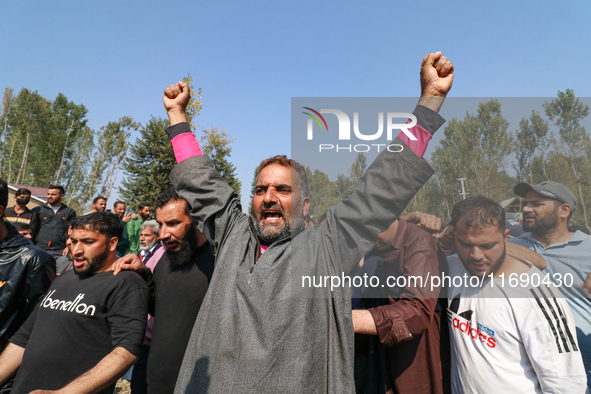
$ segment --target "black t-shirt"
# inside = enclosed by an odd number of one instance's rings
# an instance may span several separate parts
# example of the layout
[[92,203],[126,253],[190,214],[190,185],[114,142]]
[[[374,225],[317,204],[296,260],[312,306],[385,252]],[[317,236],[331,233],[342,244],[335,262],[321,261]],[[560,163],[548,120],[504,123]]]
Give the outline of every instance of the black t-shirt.
[[[10,342],[25,348],[22,364],[17,374],[12,394],[26,394],[37,389],[55,390],[63,387],[95,366],[116,347],[122,347],[139,357],[147,320],[149,291],[143,279],[132,271],[122,272],[114,276],[111,270],[86,277],[78,277],[73,270],[65,273],[55,280],[35,311],[12,338]],[[113,393],[115,384],[99,393]]]
[[152,394],[172,394],[174,389],[183,358],[197,315],[206,293],[213,273],[215,259],[207,242],[194,251],[190,265],[178,269],[171,265],[169,252],[165,252],[154,269],[155,300],[154,321],[150,350],[147,367],[148,392]]

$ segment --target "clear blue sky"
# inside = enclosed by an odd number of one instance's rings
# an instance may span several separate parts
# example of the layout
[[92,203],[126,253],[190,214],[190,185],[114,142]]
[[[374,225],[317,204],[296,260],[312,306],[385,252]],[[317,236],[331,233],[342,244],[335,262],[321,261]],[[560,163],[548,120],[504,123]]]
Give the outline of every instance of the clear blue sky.
[[323,96],[418,96],[418,70],[421,58],[429,52],[440,50],[456,65],[456,78],[451,97],[554,97],[557,91],[572,88],[578,96],[591,96],[591,79],[588,72],[591,61],[590,19],[591,2],[578,0],[562,2],[388,1],[264,1],[157,1],[37,1],[5,2],[1,5],[0,42],[0,90],[10,86],[17,92],[24,86],[52,99],[61,91],[72,101],[88,106],[89,126],[96,129],[127,114],[143,124],[152,116],[165,116],[161,98],[163,89],[189,73],[195,78],[194,86],[203,88],[203,110],[197,122],[203,127],[218,126],[237,136],[232,158],[243,186],[243,203],[246,207],[254,168],[261,159],[277,154],[290,154],[290,97]]

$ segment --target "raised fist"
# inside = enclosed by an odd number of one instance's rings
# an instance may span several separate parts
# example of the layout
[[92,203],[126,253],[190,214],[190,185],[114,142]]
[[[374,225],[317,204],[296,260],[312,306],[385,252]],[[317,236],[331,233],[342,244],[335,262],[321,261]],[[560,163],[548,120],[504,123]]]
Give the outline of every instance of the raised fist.
[[454,72],[454,67],[452,63],[448,61],[446,57],[441,55],[441,52],[438,52],[429,54],[423,58],[420,74],[421,76],[421,97],[446,97],[453,84]]
[[164,90],[163,101],[167,112],[174,111],[184,112],[191,98],[189,85],[182,82],[178,82],[177,84],[171,85]]

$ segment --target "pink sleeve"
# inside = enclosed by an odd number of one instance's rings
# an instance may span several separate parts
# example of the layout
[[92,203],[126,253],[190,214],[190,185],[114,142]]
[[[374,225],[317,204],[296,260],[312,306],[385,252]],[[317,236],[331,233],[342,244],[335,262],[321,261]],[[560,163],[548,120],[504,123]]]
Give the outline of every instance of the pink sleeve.
[[419,125],[416,125],[408,130],[418,139],[416,140],[411,140],[402,130],[398,136],[418,157],[422,158],[425,152],[429,142],[432,137],[431,133]]
[[198,156],[202,156],[203,154],[195,137],[193,133],[183,133],[174,137],[171,141],[177,162],[179,163],[191,157]]

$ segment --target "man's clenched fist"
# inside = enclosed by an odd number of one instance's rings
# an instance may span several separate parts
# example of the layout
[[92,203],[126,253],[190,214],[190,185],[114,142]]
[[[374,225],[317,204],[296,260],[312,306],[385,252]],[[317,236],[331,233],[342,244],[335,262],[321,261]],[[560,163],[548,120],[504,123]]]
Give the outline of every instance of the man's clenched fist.
[[446,97],[453,83],[454,73],[454,66],[446,57],[441,55],[441,51],[440,52],[432,53],[424,57],[421,66],[421,97]]
[[177,84],[171,85],[164,90],[163,100],[166,111],[167,110],[169,117],[171,126],[182,122],[186,122],[185,110],[191,98],[190,89],[189,85],[179,81]]

